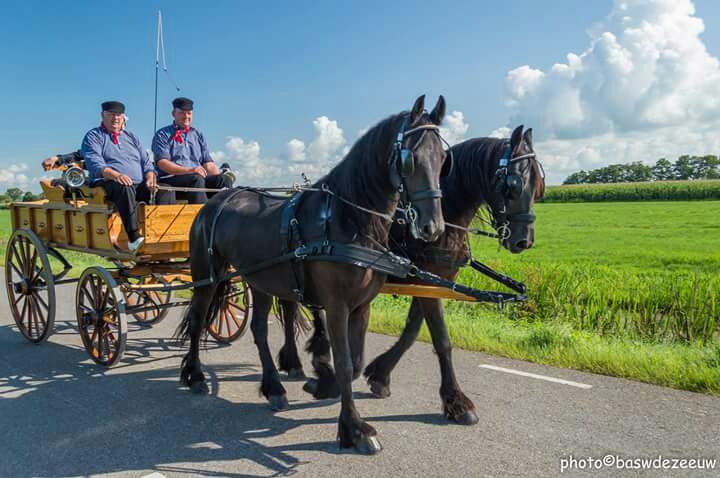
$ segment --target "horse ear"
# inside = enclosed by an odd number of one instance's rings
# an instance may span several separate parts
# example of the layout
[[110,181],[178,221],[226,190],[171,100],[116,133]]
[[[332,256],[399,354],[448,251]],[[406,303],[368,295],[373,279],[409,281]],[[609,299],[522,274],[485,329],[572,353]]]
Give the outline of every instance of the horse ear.
[[430,118],[432,122],[436,125],[440,125],[442,121],[445,116],[446,107],[446,103],[444,98],[441,94],[435,107],[430,114]]
[[410,118],[410,125],[414,125],[420,118],[424,111],[424,107],[425,95],[421,95],[421,96],[417,98],[413,107],[411,111]]
[[528,147],[532,150],[533,149],[532,128],[530,128],[525,131],[523,138]]
[[511,151],[515,151],[516,149],[520,144],[522,136],[523,129],[523,125],[519,125],[521,126],[516,127],[514,131],[512,132],[510,142],[511,147]]

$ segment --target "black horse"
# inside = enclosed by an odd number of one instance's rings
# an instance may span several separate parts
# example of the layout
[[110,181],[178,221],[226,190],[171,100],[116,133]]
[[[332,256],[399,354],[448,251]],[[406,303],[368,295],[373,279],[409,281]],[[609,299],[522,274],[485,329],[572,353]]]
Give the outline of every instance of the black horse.
[[[445,232],[433,243],[425,243],[409,238],[402,228],[392,227],[391,238],[394,249],[399,253],[404,253],[419,267],[453,281],[460,270],[471,259],[468,244],[468,228],[480,209],[484,207],[490,210],[492,222],[504,247],[513,253],[519,253],[533,246],[535,217],[531,212],[534,202],[544,194],[544,176],[533,149],[531,128],[524,132],[522,125],[514,130],[509,140],[490,138],[475,138],[453,146],[449,151],[454,159],[454,166],[450,174],[441,179],[443,216],[447,223],[461,227],[446,227]],[[451,355],[451,346],[444,320],[443,304],[440,299],[414,297],[412,301],[405,327],[399,339],[392,347],[369,364],[364,373],[374,395],[382,399],[390,395],[390,374],[402,356],[417,338],[424,317],[427,323],[439,361],[442,376],[440,391],[445,416],[450,420],[463,424],[475,424],[478,420],[473,403],[461,390],[454,373]],[[313,366],[318,378],[308,381],[304,389],[318,398],[337,396],[338,391],[332,371],[329,367],[329,350],[321,313],[314,313],[315,331],[306,349],[313,354]],[[291,355],[295,348],[290,321],[285,321],[286,339],[293,343],[282,348],[280,355],[281,368],[299,375],[299,360]],[[283,304],[287,309],[283,315],[290,314],[289,304]]]
[[[190,230],[191,268],[193,281],[207,284],[209,278],[217,278],[208,285],[197,285],[189,307],[176,333],[184,339],[191,338],[190,348],[182,363],[181,382],[197,392],[208,392],[199,357],[200,339],[223,301],[230,283],[226,278],[229,266],[244,272],[243,277],[253,289],[254,307],[251,326],[263,366],[262,392],[275,409],[287,407],[286,395],[267,345],[267,319],[274,296],[286,301],[301,301],[325,312],[337,381],[342,399],[338,436],[341,447],[356,447],[360,452],[375,453],[381,449],[374,428],[362,420],[353,403],[351,381],[362,373],[362,357],[371,301],[377,294],[388,276],[373,269],[340,262],[301,260],[272,263],[277,256],[286,255],[289,247],[319,231],[334,243],[381,250],[387,245],[392,216],[402,195],[412,202],[416,217],[412,231],[419,240],[434,241],[444,230],[438,185],[446,154],[437,130],[445,112],[445,103],[442,96],[430,115],[424,112],[424,96],[417,99],[411,111],[392,116],[380,122],[361,137],[342,161],[310,191],[294,198],[272,196],[259,190],[235,189],[216,194],[199,212]],[[285,219],[291,205],[294,209],[289,226]]]

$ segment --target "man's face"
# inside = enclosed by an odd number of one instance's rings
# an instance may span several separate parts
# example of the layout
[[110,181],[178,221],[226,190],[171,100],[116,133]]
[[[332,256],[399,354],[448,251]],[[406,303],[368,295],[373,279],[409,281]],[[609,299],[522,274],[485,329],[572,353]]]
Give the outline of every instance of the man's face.
[[117,133],[121,131],[124,126],[125,120],[125,115],[122,113],[118,113],[103,111],[102,114],[102,122],[104,127],[108,130]]
[[187,111],[176,108],[173,108],[172,115],[176,124],[177,125],[182,128],[189,128],[192,123],[192,111]]

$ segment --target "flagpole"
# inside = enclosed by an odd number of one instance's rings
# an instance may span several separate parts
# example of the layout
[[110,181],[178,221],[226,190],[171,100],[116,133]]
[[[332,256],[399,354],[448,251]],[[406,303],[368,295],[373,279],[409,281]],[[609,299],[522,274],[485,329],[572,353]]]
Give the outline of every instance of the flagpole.
[[162,22],[161,11],[158,11],[157,41],[156,50],[155,78],[155,87],[154,110],[154,120],[153,137],[157,129],[157,115],[158,93],[158,76],[160,56],[160,51],[162,28]]

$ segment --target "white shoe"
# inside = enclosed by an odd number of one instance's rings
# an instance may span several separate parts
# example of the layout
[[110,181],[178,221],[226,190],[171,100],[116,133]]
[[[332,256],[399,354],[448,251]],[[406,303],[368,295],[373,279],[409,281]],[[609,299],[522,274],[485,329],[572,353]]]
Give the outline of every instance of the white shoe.
[[145,241],[145,237],[141,236],[134,241],[128,243],[128,249],[133,253],[137,252],[142,246]]

